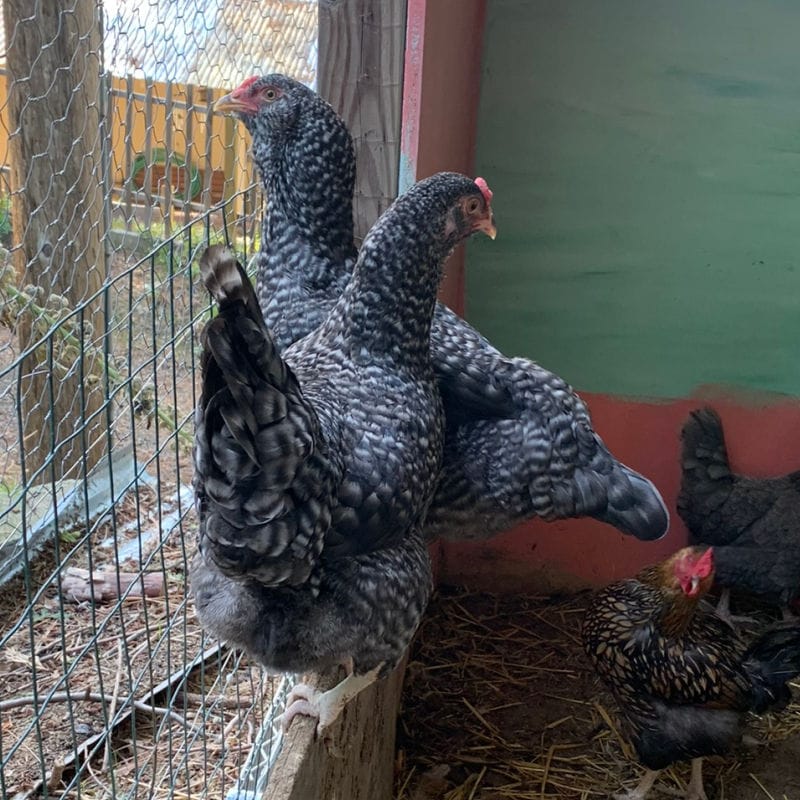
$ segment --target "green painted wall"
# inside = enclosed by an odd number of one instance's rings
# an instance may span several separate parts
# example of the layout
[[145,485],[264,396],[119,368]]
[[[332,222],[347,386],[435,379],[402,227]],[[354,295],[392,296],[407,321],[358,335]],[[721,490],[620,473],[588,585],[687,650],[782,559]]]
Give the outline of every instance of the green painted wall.
[[585,390],[629,395],[674,397],[689,394],[698,384],[723,383],[800,395],[800,2],[763,0],[488,0],[482,75],[476,174],[485,176],[494,191],[499,239],[474,242],[468,253],[467,317],[507,352],[533,357]]

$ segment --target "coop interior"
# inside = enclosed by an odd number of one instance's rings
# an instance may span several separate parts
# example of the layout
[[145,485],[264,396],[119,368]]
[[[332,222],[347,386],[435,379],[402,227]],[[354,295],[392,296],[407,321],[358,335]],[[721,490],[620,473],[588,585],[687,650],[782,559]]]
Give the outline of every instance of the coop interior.
[[[664,764],[648,793],[636,788],[647,774],[613,681],[599,672],[581,629],[603,590],[673,556],[689,543],[714,547],[717,582],[696,608],[712,617],[727,585],[737,620],[714,635],[744,664],[771,630],[793,633],[800,572],[800,496],[795,485],[800,445],[797,207],[800,190],[797,32],[800,8],[754,0],[679,1],[668,4],[580,0],[269,0],[69,0],[56,6],[4,0],[0,103],[0,797],[298,800],[574,800],[679,797],[689,800],[795,800],[800,797],[800,682],[782,665],[790,695],[766,709],[736,701],[744,736],[703,760],[704,795],[695,784],[690,753]],[[203,328],[218,314],[198,264],[209,244],[232,247],[254,280],[267,235],[261,224],[271,201],[254,164],[254,135],[219,102],[250,76],[283,73],[319,93],[347,125],[355,145],[354,236],[359,244],[396,196],[437,171],[485,177],[497,238],[475,238],[452,254],[438,295],[527,376],[539,364],[568,383],[507,414],[518,431],[485,459],[457,465],[506,503],[525,506],[506,527],[482,511],[427,545],[435,588],[401,664],[353,698],[325,735],[302,713],[285,730],[280,718],[298,674],[279,672],[203,630],[188,579],[199,536],[194,470],[195,410],[203,401]],[[540,441],[519,421],[568,415],[572,386],[585,404],[591,429],[641,493],[663,500],[670,522],[654,535],[633,511],[577,513],[608,471],[576,488],[570,512],[537,505],[534,484],[514,493],[522,459],[538,453],[554,486],[559,437]],[[689,452],[686,425],[706,406],[717,412],[724,435],[724,458],[705,443]],[[713,485],[694,513],[689,482],[708,458]],[[335,686],[345,671],[304,676],[321,691]]]

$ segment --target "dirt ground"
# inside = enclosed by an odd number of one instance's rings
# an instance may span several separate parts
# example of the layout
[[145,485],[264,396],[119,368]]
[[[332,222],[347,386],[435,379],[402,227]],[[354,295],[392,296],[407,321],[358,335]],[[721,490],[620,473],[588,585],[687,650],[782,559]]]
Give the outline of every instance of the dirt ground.
[[[606,797],[636,785],[643,772],[628,756],[617,728],[614,703],[596,679],[581,649],[578,632],[589,594],[557,598],[495,596],[442,589],[433,600],[411,654],[399,726],[396,800],[586,800]],[[794,703],[781,714],[754,720],[749,732],[759,745],[742,749],[725,759],[708,759],[704,771],[708,800],[800,800],[800,705]],[[688,763],[662,773],[650,798],[682,796],[689,778]]]
[[[155,543],[140,559],[121,562],[98,546],[92,552],[95,571],[122,569],[163,578],[164,592],[151,597],[76,602],[51,578],[57,561],[50,548],[36,560],[27,579],[21,575],[0,588],[0,725],[1,797],[23,797],[45,777],[50,795],[65,798],[164,798],[176,796],[222,797],[236,780],[269,708],[278,679],[265,677],[260,668],[238,654],[225,651],[213,652],[216,643],[205,638],[185,592],[187,551],[179,535]],[[137,504],[130,497],[116,509],[118,524],[138,513],[145,518],[154,510],[155,494],[142,488]],[[89,567],[88,549],[80,549],[71,556],[70,567]],[[53,699],[34,716],[35,697],[44,698],[53,691]],[[119,712],[134,703],[139,703],[134,715],[121,720]],[[184,533],[191,542],[192,524],[184,525]],[[26,596],[36,597],[21,613]],[[82,747],[90,747],[93,757],[85,758]],[[129,539],[119,536],[120,551]],[[96,540],[108,532],[100,528]]]

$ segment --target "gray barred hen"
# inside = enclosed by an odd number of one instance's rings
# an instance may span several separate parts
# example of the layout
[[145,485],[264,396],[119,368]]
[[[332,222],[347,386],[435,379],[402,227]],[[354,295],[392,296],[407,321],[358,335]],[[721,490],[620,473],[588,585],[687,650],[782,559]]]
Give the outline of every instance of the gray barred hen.
[[[432,358],[445,406],[447,425],[442,479],[425,523],[425,538],[484,539],[534,516],[549,520],[586,516],[596,518],[640,539],[653,540],[666,534],[670,517],[653,483],[616,460],[593,429],[587,408],[565,381],[527,359],[505,357],[471,326],[439,302],[432,325]],[[217,109],[235,112],[253,136],[252,154],[263,181],[267,202],[258,267],[259,294],[268,324],[281,348],[317,327],[346,285],[355,259],[352,206],[355,166],[352,140],[343,122],[326,102],[306,87],[280,74],[249,79],[217,103]]]
[[201,260],[202,278],[219,305],[219,315],[206,326],[203,336],[202,393],[196,413],[195,488],[200,520],[199,552],[192,566],[191,583],[199,618],[206,631],[248,651],[267,668],[284,672],[320,671],[339,664],[347,664],[353,673],[332,690],[320,694],[302,684],[294,688],[284,719],[286,726],[297,712],[318,717],[321,731],[336,719],[345,702],[399,661],[423,614],[431,586],[430,564],[419,529],[434,489],[441,461],[443,426],[441,403],[429,356],[430,325],[443,262],[456,244],[479,229],[495,236],[488,189],[461,175],[442,173],[414,186],[383,215],[364,242],[351,280],[322,325],[279,355],[248,278],[231,253],[218,246],[208,249]]
[[714,555],[711,549],[685,548],[659,564],[644,569],[634,577],[610,585],[595,596],[588,609],[582,631],[583,645],[598,675],[613,694],[623,716],[624,729],[647,771],[637,788],[613,796],[618,800],[645,800],[660,771],[676,761],[692,759],[692,777],[686,791],[686,800],[707,800],[702,778],[702,757],[727,754],[740,740],[749,711],[757,714],[784,708],[792,697],[787,683],[800,673],[800,625],[785,625],[766,631],[748,647],[713,613],[704,611],[698,603],[713,583]]

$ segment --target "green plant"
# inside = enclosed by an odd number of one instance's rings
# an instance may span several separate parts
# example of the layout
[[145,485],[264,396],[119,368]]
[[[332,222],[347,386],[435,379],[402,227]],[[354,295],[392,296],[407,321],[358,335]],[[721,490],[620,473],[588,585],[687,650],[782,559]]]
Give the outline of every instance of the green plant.
[[0,243],[5,247],[10,247],[12,236],[11,209],[11,197],[7,193],[0,196]]

